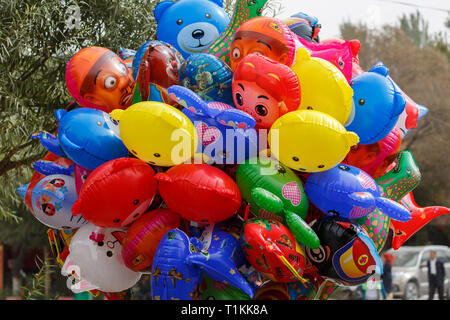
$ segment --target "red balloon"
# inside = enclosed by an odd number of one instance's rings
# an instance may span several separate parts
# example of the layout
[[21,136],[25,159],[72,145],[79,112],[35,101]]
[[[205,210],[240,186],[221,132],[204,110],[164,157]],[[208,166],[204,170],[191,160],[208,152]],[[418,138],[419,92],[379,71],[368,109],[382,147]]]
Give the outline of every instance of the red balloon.
[[122,255],[125,265],[129,268],[135,271],[142,270],[151,266],[153,262],[153,258],[157,249],[159,243],[166,233],[170,230],[178,228],[180,224],[180,219],[178,215],[168,209],[156,209],[145,214],[135,221],[128,229],[123,244]]
[[424,207],[419,207],[414,200],[412,192],[410,192],[399,202],[410,211],[411,215],[411,219],[406,222],[402,222],[391,219],[391,224],[394,230],[394,233],[392,241],[392,248],[396,250],[402,246],[409,238],[427,224],[433,219],[441,215],[450,213],[450,209],[445,207],[438,206]]
[[270,221],[263,219],[250,219],[245,222],[243,233],[241,240],[242,246],[247,259],[254,268],[273,281],[280,282],[295,282],[301,280],[303,281],[302,275],[305,267],[306,258],[304,252],[289,229],[276,221]]
[[147,211],[151,204],[155,195],[157,186],[155,178],[155,173],[151,166],[138,159],[130,158],[119,158],[107,162],[95,169],[88,177],[83,185],[79,194],[79,198],[72,207],[72,215],[82,214],[86,220],[99,227],[107,228],[127,226]]
[[164,201],[169,208],[180,215],[187,220],[204,223],[213,223],[222,221],[228,219],[237,212],[241,204],[241,194],[238,187],[232,178],[219,169],[206,164],[181,164],[171,168],[166,173],[159,173],[155,176],[159,183],[159,191]]

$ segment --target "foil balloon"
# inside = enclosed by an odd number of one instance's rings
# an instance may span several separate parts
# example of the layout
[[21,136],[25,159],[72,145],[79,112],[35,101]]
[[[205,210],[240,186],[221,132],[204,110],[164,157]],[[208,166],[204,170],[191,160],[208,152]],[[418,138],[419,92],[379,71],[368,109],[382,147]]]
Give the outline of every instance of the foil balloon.
[[138,158],[150,164],[161,166],[173,166],[181,163],[193,157],[197,147],[198,139],[195,129],[191,121],[177,109],[169,105],[158,102],[140,102],[132,106],[126,110],[114,110],[111,114],[112,117],[120,122],[120,135],[125,145],[132,154]]
[[275,61],[291,67],[295,57],[295,49],[296,45],[295,41],[297,37],[290,30],[281,20],[269,17],[257,17],[248,21],[241,25],[234,35],[230,48],[230,67],[234,73],[241,60],[249,54],[257,52]]
[[421,181],[421,174],[416,162],[411,152],[409,151],[402,151],[397,156],[394,168],[384,174],[383,176],[376,179],[378,185],[386,197],[395,201],[399,201],[408,193],[415,189]]
[[252,53],[243,58],[234,72],[233,79],[232,90],[235,107],[251,115],[256,121],[255,129],[269,129],[275,120],[286,113],[292,111],[297,110],[300,104],[301,97],[299,80],[296,74],[287,66],[257,53]]
[[377,274],[381,275],[383,271],[382,263],[375,246],[371,239],[364,233],[362,228],[358,225],[344,220],[337,220],[327,217],[316,221],[312,226],[315,231],[319,236],[321,245],[318,249],[306,249],[306,254],[309,260],[317,270],[320,275],[340,285],[357,285],[366,282],[370,276]]
[[268,281],[261,286],[255,294],[255,300],[311,300],[314,296],[316,292],[314,287],[311,283],[307,282],[302,283],[301,281],[295,282],[284,283],[280,282]]
[[233,36],[241,25],[250,19],[261,16],[263,8],[267,1],[268,0],[256,0],[252,1],[244,0],[236,0],[234,10],[231,20],[223,32],[219,36],[203,53],[209,54],[221,59],[228,65],[230,64],[230,46],[233,40]]
[[115,109],[125,109],[131,104],[134,85],[134,81],[131,72],[122,59],[116,54],[108,49],[100,47],[87,47],[77,52],[68,63],[65,76],[67,89],[71,95],[81,106],[109,112]]
[[[395,201],[400,201],[405,195],[413,190],[419,183],[421,178],[421,174],[413,157],[409,151],[403,151],[398,154],[395,160],[395,166],[384,175],[375,180],[382,191],[383,196]],[[387,241],[389,234],[390,223],[391,219],[377,208],[367,216],[360,218],[354,220],[361,225],[375,244],[379,253],[383,249]]]
[[386,137],[379,141],[368,145],[357,145],[351,148],[351,149],[344,160],[343,163],[357,167],[367,173],[375,179],[383,175],[388,167],[392,164],[400,150],[402,140],[399,128],[394,128]]
[[89,170],[93,170],[102,164],[110,160],[128,156],[128,151],[118,134],[119,130],[118,123],[106,113],[102,111],[85,108],[80,108],[67,112],[61,109],[56,111],[55,115],[58,122],[58,140],[61,148],[66,156],[80,166]]
[[157,23],[156,36],[158,40],[166,42],[173,46],[186,58],[191,54],[201,52],[208,48],[219,36],[226,28],[230,20],[225,10],[221,0],[184,0],[180,1],[162,1],[157,4],[153,12]]
[[346,131],[344,126],[335,119],[325,113],[313,110],[297,110],[286,114],[275,121],[269,133],[268,138],[272,154],[281,162],[285,165],[294,170],[302,172],[315,172],[327,170],[332,168],[341,162],[349,152],[351,146],[356,145],[360,139],[355,133]]
[[238,210],[241,204],[241,195],[239,189],[233,179],[218,168],[205,164],[182,164],[169,169],[164,173],[159,173],[155,176],[158,181],[159,191],[164,201],[169,208],[185,219],[201,223],[212,223],[222,221],[227,219],[234,215]]
[[251,263],[254,268],[273,281],[280,282],[288,282],[305,281],[302,277],[305,263],[305,253],[292,234],[286,227],[276,221],[270,221],[263,219],[250,219],[245,221],[243,233],[241,237],[241,244],[248,261]]
[[234,108],[226,104],[218,102],[205,102],[194,92],[184,87],[178,86],[173,86],[169,88],[169,92],[173,100],[177,101],[184,108],[182,112],[189,118],[194,125],[199,139],[198,150],[207,163],[225,164],[230,164],[241,163],[250,157],[256,156],[258,149],[258,136],[256,130],[254,129],[255,121],[252,117],[243,111]]
[[155,255],[152,267],[152,276],[151,280],[153,300],[170,300],[174,299],[187,300],[200,299],[201,295],[200,289],[202,278],[202,272],[204,272],[210,277],[221,282],[225,282],[241,290],[251,297],[253,297],[253,292],[250,286],[240,274],[236,268],[235,262],[239,254],[239,250],[238,242],[232,236],[225,233],[216,232],[209,247],[208,251],[203,251],[194,244],[199,244],[199,240],[195,238],[189,238],[185,233],[177,229],[170,231],[164,236],[159,245]]
[[202,299],[205,300],[251,300],[250,296],[235,287],[232,286],[221,281],[215,280],[207,275],[203,275],[203,278],[200,289],[202,293]]
[[353,100],[354,104],[354,113],[349,121],[346,125],[346,129],[357,133],[360,138],[360,144],[370,144],[379,141],[388,135],[397,122],[400,115],[405,110],[406,101],[401,92],[397,89],[392,80],[388,77],[389,69],[383,65],[377,64],[369,71],[352,79],[351,86],[354,92]]
[[282,223],[287,226],[299,242],[309,247],[318,247],[319,240],[310,227],[303,220],[307,214],[308,204],[308,200],[304,192],[302,183],[294,172],[280,163],[268,158],[260,158],[256,159],[249,159],[246,163],[239,165],[236,175],[236,181],[241,191],[243,199],[245,199],[250,206],[250,210],[258,217],[270,220],[275,220]]
[[343,39],[328,39],[324,40],[319,43],[315,43],[307,41],[300,37],[298,39],[299,43],[299,47],[307,49],[312,57],[319,58],[326,60],[333,64],[336,68],[340,70],[347,80],[348,84],[351,82],[353,75],[353,62],[358,61],[358,55],[361,46],[359,40],[352,40],[348,41]]
[[136,82],[134,91],[132,104],[144,101],[155,101],[165,103],[171,105],[177,104],[170,99],[167,90],[170,86],[179,84],[179,72],[183,59],[179,52],[173,47],[166,43],[159,41],[149,41],[139,48],[133,61],[133,76]]
[[225,62],[218,58],[209,54],[200,53],[190,55],[182,65],[180,69],[180,85],[181,85],[195,92],[203,101],[216,101],[232,105],[233,101],[231,89],[233,73],[229,67]]
[[[37,220],[50,228],[61,229],[77,229],[88,222],[82,217],[74,218],[71,213],[72,206],[78,197],[76,191],[74,177],[61,174],[53,174],[44,177],[38,182],[32,185],[28,184],[17,189],[19,193],[26,201],[27,206]],[[27,200],[27,192],[31,193]]]
[[380,190],[375,181],[367,174],[361,170],[355,167],[341,164],[329,170],[309,175],[305,185],[305,190],[309,200],[318,208],[323,212],[334,217],[340,217],[350,219],[354,219],[366,216],[377,208],[393,219],[403,221],[408,221],[411,217],[409,212],[396,202],[382,196]]
[[305,48],[301,48],[297,51],[296,60],[291,69],[297,74],[300,85],[301,95],[301,102],[299,108],[303,110],[314,110],[323,112],[333,117],[344,126],[352,113],[353,91],[340,70],[332,64],[324,59],[312,57]]
[[108,162],[98,168],[91,173],[83,185],[78,199],[72,207],[72,213],[75,217],[80,214],[87,220],[98,227],[106,228],[127,226],[145,213],[150,206],[155,196],[157,184],[155,179],[154,170],[147,164],[139,159],[129,158],[120,158]]
[[230,234],[222,231],[218,228],[214,228],[212,231],[211,237],[207,246],[203,246],[202,250],[198,253],[192,254],[187,258],[187,262],[195,264],[208,276],[224,284],[228,284],[240,290],[248,296],[252,298],[254,295],[252,287],[250,285],[240,273],[237,267],[245,263],[245,257],[238,240]]
[[310,16],[301,12],[299,12],[287,18],[282,20],[289,28],[291,31],[299,37],[311,42],[319,42],[319,33],[321,29],[321,24],[320,26],[319,21],[316,17]]
[[193,264],[187,263],[188,256],[199,251],[191,242],[188,236],[182,231],[178,229],[173,229],[166,233],[158,245],[153,261],[151,273],[152,300],[200,300],[200,285],[202,278],[202,274],[200,268]]
[[127,230],[124,240],[122,254],[125,266],[135,271],[139,271],[151,267],[155,253],[159,243],[165,234],[170,230],[178,228],[180,225],[180,217],[168,209],[156,209],[145,214],[132,223]]
[[393,238],[391,244],[392,248],[396,250],[402,246],[409,238],[426,225],[433,219],[439,216],[450,213],[450,209],[445,207],[438,206],[422,207],[418,206],[411,191],[406,196],[401,199],[400,202],[411,214],[411,218],[408,222],[392,221],[392,225],[394,232]]
[[125,235],[125,230],[121,228],[108,228],[103,230],[102,236],[102,240],[98,242],[92,240],[92,235],[97,227],[91,224],[87,224],[77,230],[70,242],[69,249],[69,253],[61,270],[62,275],[71,277],[72,281],[69,287],[74,293],[82,292],[96,289],[107,292],[119,292],[131,288],[138,282],[142,274],[131,270],[124,265],[122,259],[122,242]]

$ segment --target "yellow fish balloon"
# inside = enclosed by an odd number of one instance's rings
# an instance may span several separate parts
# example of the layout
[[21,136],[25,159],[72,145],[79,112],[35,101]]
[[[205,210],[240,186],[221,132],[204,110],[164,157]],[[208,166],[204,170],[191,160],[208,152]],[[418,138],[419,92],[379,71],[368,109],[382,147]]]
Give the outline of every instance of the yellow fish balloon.
[[351,146],[356,145],[359,141],[358,135],[352,132],[347,131],[341,123],[332,117],[322,112],[313,110],[297,110],[288,113],[276,120],[270,129],[268,139],[272,154],[282,163],[294,170],[302,172],[316,172],[328,170],[339,164],[345,157],[350,150]]
[[333,117],[342,124],[345,125],[352,111],[353,99],[353,91],[343,73],[334,65],[328,61],[317,57],[311,57],[308,51],[301,47],[297,52],[294,65],[290,68],[297,74],[299,80],[301,93],[301,101],[299,109],[304,110],[315,110],[323,112]]
[[114,119],[119,121],[120,136],[123,142],[130,152],[138,158],[150,164],[166,167],[177,165],[191,159],[194,155],[197,148],[198,139],[194,124],[181,111],[169,105],[163,103],[151,101],[145,101],[134,104],[125,110],[116,109],[112,111],[110,115]]

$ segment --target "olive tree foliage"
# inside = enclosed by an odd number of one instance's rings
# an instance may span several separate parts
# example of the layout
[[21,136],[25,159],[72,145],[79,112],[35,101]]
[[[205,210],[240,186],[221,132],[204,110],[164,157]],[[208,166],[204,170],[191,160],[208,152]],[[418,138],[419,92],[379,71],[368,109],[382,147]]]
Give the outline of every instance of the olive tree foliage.
[[72,100],[65,86],[65,69],[68,62],[75,52],[87,46],[102,46],[117,52],[121,47],[125,48],[136,49],[146,41],[154,39],[156,26],[152,12],[158,0],[110,0],[76,1],[52,0],[48,1],[24,0],[0,0],[0,78],[0,185],[0,217],[18,218],[24,207],[14,189],[27,182],[31,176],[31,165],[46,153],[37,141],[28,139],[34,132],[41,131],[55,132],[56,128],[55,109],[66,107]]

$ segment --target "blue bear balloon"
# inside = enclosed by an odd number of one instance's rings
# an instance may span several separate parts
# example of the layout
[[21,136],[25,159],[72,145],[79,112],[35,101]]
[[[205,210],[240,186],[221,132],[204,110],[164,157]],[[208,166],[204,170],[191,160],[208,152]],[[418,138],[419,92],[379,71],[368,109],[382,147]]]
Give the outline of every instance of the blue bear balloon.
[[[59,122],[58,127],[58,135],[57,139],[61,150],[63,151],[65,156],[80,166],[89,170],[93,170],[104,163],[114,159],[128,156],[128,152],[119,135],[119,123],[103,111],[87,108],[79,108],[68,112],[59,108],[55,113],[56,118]],[[43,143],[44,147],[46,146],[45,139],[40,138]]]
[[341,164],[331,169],[317,173],[312,173],[308,178],[305,185],[305,191],[310,201],[319,209],[327,215],[349,219],[355,219],[366,216],[372,212],[377,208],[390,217],[395,220],[402,221],[407,221],[412,217],[407,209],[395,201],[382,197],[380,189],[374,179],[366,173],[358,168],[348,165]]
[[360,137],[360,144],[371,144],[379,141],[386,137],[396,124],[400,115],[405,110],[406,100],[388,75],[389,69],[382,64],[377,64],[371,70],[360,75],[352,79],[351,86],[354,92],[353,101],[353,109],[346,126],[346,130],[355,132]]
[[254,118],[242,111],[220,102],[205,102],[194,92],[182,86],[171,86],[168,90],[171,98],[176,101],[185,108],[182,112],[192,121],[197,131],[200,143],[197,151],[204,154],[207,159],[218,164],[231,164],[242,163],[247,159],[257,156],[258,152],[258,136],[257,132],[254,128],[255,122]]
[[241,263],[242,253],[239,249],[239,245],[237,240],[229,234],[216,229],[212,233],[211,241],[206,249],[202,248],[200,240],[196,238],[190,238],[182,231],[178,229],[168,231],[161,241],[154,256],[151,273],[151,279],[152,295],[154,300],[192,300],[200,298],[200,284],[202,280],[202,271],[215,280],[225,282],[243,291],[253,298],[253,291],[251,287],[237,270],[237,263]]
[[228,65],[222,60],[212,55],[203,53],[190,55],[182,65],[180,75],[180,84],[196,93],[205,101],[219,101],[230,105],[234,105],[232,94],[232,83],[233,73]]
[[154,11],[154,15],[157,23],[157,28],[156,33],[157,39],[168,43],[172,45],[186,58],[193,53],[198,53],[202,52],[210,46],[226,28],[230,21],[229,16],[223,8],[223,0],[181,0],[179,1],[163,1],[157,4]]

